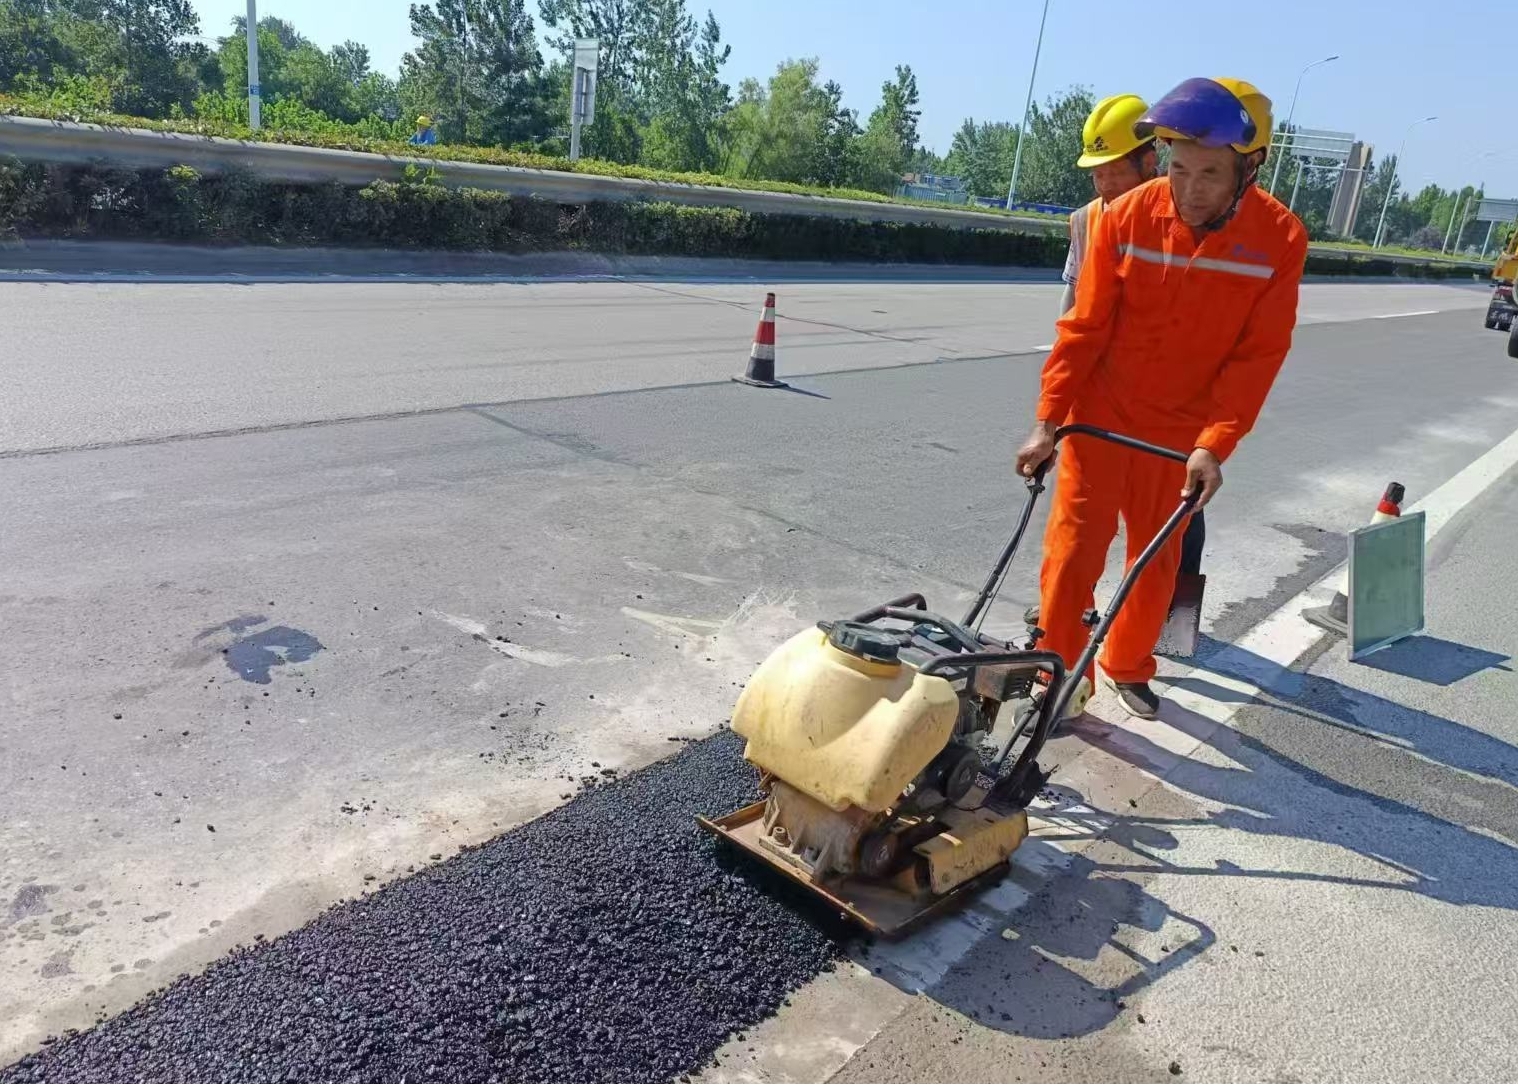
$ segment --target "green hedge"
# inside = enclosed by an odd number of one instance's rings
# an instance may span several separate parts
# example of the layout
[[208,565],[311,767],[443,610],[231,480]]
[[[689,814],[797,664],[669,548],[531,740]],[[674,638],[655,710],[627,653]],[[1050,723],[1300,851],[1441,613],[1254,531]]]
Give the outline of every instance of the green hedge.
[[[659,202],[601,202],[576,206],[482,190],[449,188],[412,169],[402,182],[377,181],[365,187],[268,182],[246,174],[204,176],[184,165],[166,171],[32,165],[0,162],[0,236],[158,240],[229,244],[450,249],[507,252],[574,250],[611,253],[830,261],[941,263],[1050,268],[1063,265],[1065,236],[912,224],[874,223],[818,216],[755,214],[732,208],[710,208]],[[1307,257],[1307,272],[1314,275],[1419,278],[1468,278],[1470,269],[1444,263],[1404,264],[1373,256],[1313,252]]]
[[401,182],[377,181],[365,187],[268,182],[243,174],[203,176],[186,165],[158,171],[0,164],[0,234],[46,237],[192,241],[230,244],[329,245],[523,252],[570,249],[614,253],[789,259],[951,263],[1054,267],[1064,262],[1064,237],[910,224],[873,223],[810,216],[755,214],[731,208],[707,208],[656,202],[602,202],[573,206],[490,191],[448,188],[414,172]]
[[1414,264],[1394,261],[1379,257],[1354,255],[1348,252],[1342,254],[1328,254],[1318,252],[1307,255],[1306,273],[1312,275],[1351,277],[1376,277],[1430,279],[1457,279],[1469,281],[1473,273],[1471,267],[1435,259]]

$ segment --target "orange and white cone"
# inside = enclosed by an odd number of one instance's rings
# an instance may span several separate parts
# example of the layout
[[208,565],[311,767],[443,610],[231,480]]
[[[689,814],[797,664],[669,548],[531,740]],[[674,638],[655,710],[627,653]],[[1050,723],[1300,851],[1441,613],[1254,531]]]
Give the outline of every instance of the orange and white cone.
[[786,387],[785,383],[775,380],[775,294],[771,292],[766,294],[765,300],[753,341],[747,369],[744,375],[732,377],[734,381],[759,387],[774,388]]

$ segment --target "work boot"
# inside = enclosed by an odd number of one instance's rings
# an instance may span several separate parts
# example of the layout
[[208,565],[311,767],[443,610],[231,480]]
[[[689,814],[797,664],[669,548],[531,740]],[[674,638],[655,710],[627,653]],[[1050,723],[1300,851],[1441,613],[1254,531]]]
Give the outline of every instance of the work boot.
[[1106,684],[1116,693],[1123,708],[1131,715],[1142,719],[1151,720],[1157,717],[1160,698],[1153,690],[1148,682],[1118,682],[1109,677],[1105,677]]

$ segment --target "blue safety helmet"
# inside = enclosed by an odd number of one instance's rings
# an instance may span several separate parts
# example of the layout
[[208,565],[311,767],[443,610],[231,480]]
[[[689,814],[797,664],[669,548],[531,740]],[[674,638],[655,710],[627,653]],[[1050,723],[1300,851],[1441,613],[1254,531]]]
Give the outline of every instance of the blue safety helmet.
[[1187,140],[1209,147],[1231,147],[1242,155],[1264,148],[1268,141],[1271,127],[1269,101],[1250,84],[1231,79],[1192,78],[1181,83],[1156,102],[1134,125],[1135,136]]

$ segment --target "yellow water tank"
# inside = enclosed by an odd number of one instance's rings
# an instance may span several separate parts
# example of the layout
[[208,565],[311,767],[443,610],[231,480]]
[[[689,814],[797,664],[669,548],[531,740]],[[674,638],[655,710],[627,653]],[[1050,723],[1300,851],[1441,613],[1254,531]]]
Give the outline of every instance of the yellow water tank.
[[854,805],[875,814],[893,806],[903,790],[949,742],[959,709],[955,689],[944,678],[922,675],[897,659],[887,631],[838,622],[830,634],[816,628],[801,632],[775,650],[756,671],[736,703],[731,728],[747,740],[745,759],[838,812]]

